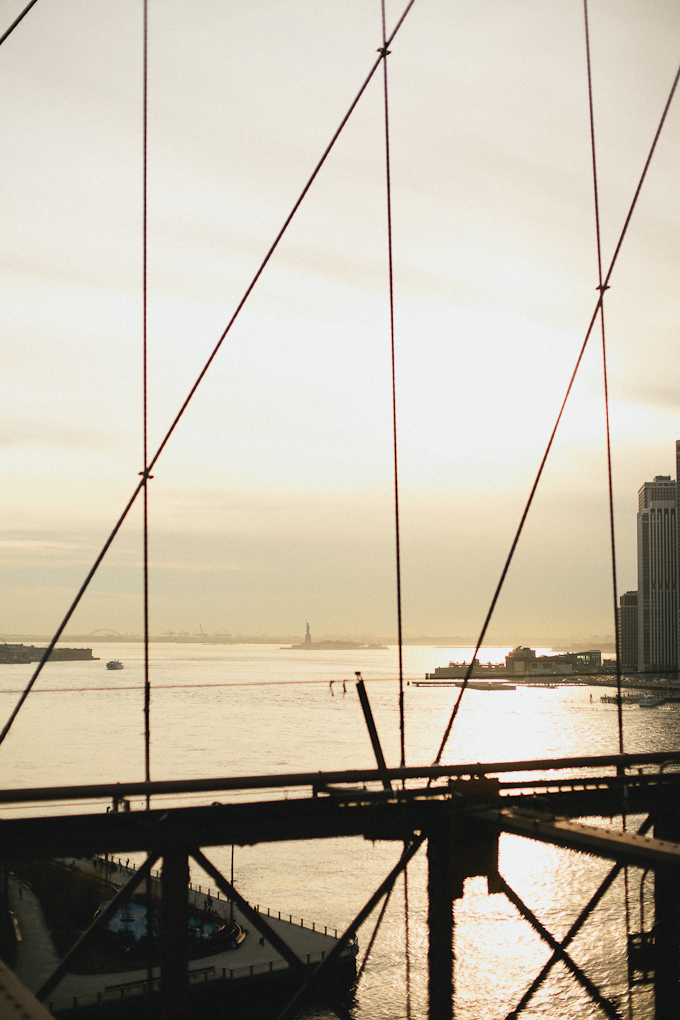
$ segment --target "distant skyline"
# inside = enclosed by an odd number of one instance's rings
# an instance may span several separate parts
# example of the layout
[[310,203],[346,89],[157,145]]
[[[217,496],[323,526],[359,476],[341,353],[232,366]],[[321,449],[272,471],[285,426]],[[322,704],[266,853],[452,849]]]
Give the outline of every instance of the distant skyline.
[[[477,636],[595,304],[597,279],[582,1],[490,0],[483,5],[416,0],[389,57],[404,633]],[[159,635],[193,619],[208,632],[298,634],[306,616],[319,636],[396,634],[382,79],[377,73],[156,468],[151,486],[151,631]],[[4,499],[0,543],[0,634],[52,634],[137,482],[141,465],[142,7],[136,0],[38,2],[0,50],[0,115],[4,178],[0,286],[0,474]],[[160,440],[375,58],[380,41],[380,1],[257,0],[246,5],[149,0],[149,260],[150,446]],[[619,591],[636,588],[636,491],[655,474],[675,474],[674,441],[680,437],[679,255],[680,97],[676,96],[606,297]],[[487,639],[491,645],[613,633],[600,343],[596,327]],[[589,0],[603,260],[608,265],[678,66],[680,9],[669,0]],[[142,631],[140,510],[136,507],[66,631]],[[25,2],[0,0],[0,32],[18,15]],[[407,4],[388,0],[388,31]]]
[[[179,630],[162,633],[150,633],[150,640],[155,643],[172,642],[216,643],[239,644],[260,643],[283,644],[302,640],[303,632],[278,633],[246,631],[233,633],[223,632],[210,633],[197,630]],[[614,651],[614,634],[588,635],[578,635],[558,636],[534,635],[518,640],[499,640],[493,644],[485,642],[483,648],[507,647],[511,648],[521,645],[544,649],[553,647],[562,649],[583,648],[597,648]],[[114,629],[99,628],[94,631],[82,634],[66,631],[59,644],[64,645],[75,642],[112,643],[118,641],[143,642],[143,632],[118,632]],[[426,635],[404,634],[404,644],[417,646],[426,645],[456,648],[474,648],[477,635]],[[366,643],[398,644],[396,633],[377,634],[373,632],[353,633],[319,632],[314,631],[313,640],[321,641],[346,639]],[[52,634],[17,633],[4,635],[6,641],[41,642],[48,641]]]

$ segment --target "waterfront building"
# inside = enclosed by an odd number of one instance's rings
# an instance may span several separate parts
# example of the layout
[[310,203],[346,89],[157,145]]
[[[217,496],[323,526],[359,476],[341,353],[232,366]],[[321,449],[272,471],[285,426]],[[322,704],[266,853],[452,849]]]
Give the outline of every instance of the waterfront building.
[[620,659],[622,668],[626,670],[636,670],[638,666],[638,591],[628,591],[621,595],[619,600],[620,604],[618,611],[620,651]]
[[638,494],[637,537],[638,569],[638,669],[643,670],[677,670],[679,629],[678,608],[678,523],[677,486],[670,476],[658,476],[642,485]]
[[537,655],[535,649],[519,646],[506,655],[505,662],[507,672],[517,675],[529,675],[533,673],[550,671],[556,674],[585,673],[594,673],[602,670],[602,655],[600,649],[592,649],[580,652],[568,652],[549,655]]
[[[478,658],[473,659],[471,677],[489,679],[507,678],[521,680],[540,680],[549,677],[564,677],[573,675],[596,674],[603,672],[601,650],[595,649],[579,652],[569,652],[550,655],[537,655],[535,649],[523,646],[518,646],[506,655],[504,664],[480,664]],[[425,678],[435,680],[465,677],[469,667],[467,663],[449,662],[448,666],[437,667],[433,673],[426,674]]]

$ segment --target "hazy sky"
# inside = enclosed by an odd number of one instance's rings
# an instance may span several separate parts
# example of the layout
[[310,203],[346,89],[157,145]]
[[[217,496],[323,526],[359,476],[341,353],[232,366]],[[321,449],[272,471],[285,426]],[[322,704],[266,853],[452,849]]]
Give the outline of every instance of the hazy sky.
[[[416,0],[389,58],[405,634],[474,635],[479,629],[595,304],[597,276],[582,0]],[[305,617],[316,635],[395,633],[390,381],[382,77],[377,73],[154,472],[150,491],[152,631],[302,632]],[[137,482],[141,463],[142,250],[142,0],[40,0],[0,50],[1,239],[0,258],[2,552],[0,634],[54,630]],[[149,442],[157,445],[366,74],[381,42],[380,0],[149,0]],[[635,522],[637,487],[657,473],[674,473],[674,439],[680,438],[679,269],[680,97],[676,97],[608,292],[606,306],[621,591],[636,587]],[[601,353],[594,334],[489,639],[522,644],[540,637],[613,633],[608,543]],[[608,264],[680,60],[680,7],[675,0],[589,0],[604,263]],[[141,631],[141,515],[134,511],[69,628],[81,633],[100,627]],[[14,19],[26,0],[0,0],[0,32]],[[394,24],[406,1],[387,0],[388,23]]]

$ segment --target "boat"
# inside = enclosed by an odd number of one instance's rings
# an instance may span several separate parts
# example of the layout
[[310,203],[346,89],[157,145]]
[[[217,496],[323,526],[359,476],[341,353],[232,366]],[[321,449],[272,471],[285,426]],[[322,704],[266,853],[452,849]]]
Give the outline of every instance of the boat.
[[105,667],[109,670],[119,670],[124,668],[123,664],[119,659],[115,659],[107,662]]
[[649,708],[658,707],[659,702],[656,696],[650,694],[642,697],[639,702],[639,708]]

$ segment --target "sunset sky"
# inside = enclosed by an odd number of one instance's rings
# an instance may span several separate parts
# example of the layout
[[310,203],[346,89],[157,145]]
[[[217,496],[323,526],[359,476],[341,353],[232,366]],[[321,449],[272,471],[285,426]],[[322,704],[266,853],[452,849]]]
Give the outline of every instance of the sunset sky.
[[[415,0],[388,58],[392,169],[395,305],[405,634],[474,637],[482,622],[596,302],[597,270],[582,0]],[[316,637],[396,633],[383,95],[378,71],[157,465],[150,488],[152,633],[178,630],[259,634],[303,633],[307,618]],[[0,635],[54,631],[135,486],[142,466],[142,0],[40,0],[0,49],[1,228],[0,233],[0,473],[2,497]],[[154,451],[370,68],[381,43],[380,0],[150,0],[148,146],[149,437]],[[676,95],[606,296],[620,592],[636,586],[636,489],[656,474],[674,474],[675,439],[680,438],[680,97]],[[594,332],[488,640],[511,644],[613,634],[600,329]],[[589,0],[603,260],[608,267],[680,61],[680,7],[675,0]],[[142,631],[140,508],[135,508],[68,629],[79,635],[101,627]],[[25,5],[25,0],[0,0],[0,35]],[[388,32],[407,2],[387,0]]]

